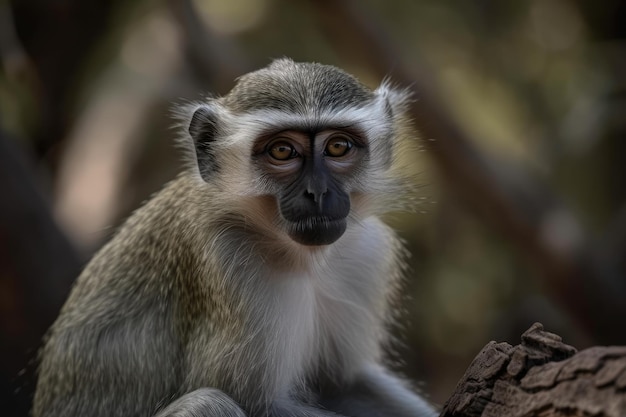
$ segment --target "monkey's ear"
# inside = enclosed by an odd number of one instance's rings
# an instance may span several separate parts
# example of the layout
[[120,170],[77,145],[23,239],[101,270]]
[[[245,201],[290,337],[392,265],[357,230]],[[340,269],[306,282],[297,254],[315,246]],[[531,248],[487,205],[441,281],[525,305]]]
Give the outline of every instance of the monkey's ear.
[[216,157],[215,148],[213,145],[217,137],[219,128],[217,112],[212,106],[203,105],[195,110],[191,118],[188,129],[189,133],[193,139],[197,161],[200,173],[203,179],[208,182],[219,169],[219,162]]
[[411,91],[407,88],[398,88],[393,85],[390,79],[386,78],[375,91],[374,93],[385,100],[385,110],[388,115],[393,118],[406,112],[411,102],[414,100]]

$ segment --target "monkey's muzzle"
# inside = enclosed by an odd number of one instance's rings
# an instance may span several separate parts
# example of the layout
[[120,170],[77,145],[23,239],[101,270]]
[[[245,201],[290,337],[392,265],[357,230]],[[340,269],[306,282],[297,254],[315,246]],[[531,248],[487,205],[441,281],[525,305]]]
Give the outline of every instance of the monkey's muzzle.
[[308,217],[297,221],[289,222],[288,229],[288,233],[291,238],[298,243],[309,246],[329,245],[338,240],[344,233],[347,227],[347,222],[346,218],[332,219],[325,217]]

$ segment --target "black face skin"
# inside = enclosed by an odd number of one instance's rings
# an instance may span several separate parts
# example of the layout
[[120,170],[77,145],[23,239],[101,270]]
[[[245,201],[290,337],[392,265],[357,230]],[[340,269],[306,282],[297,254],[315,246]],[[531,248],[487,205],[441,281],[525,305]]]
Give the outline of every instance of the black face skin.
[[364,153],[363,144],[354,136],[339,130],[329,130],[310,135],[295,131],[282,132],[263,142],[258,154],[269,175],[284,187],[277,197],[278,205],[281,215],[287,223],[287,233],[295,242],[309,246],[328,245],[339,239],[347,228],[347,218],[350,211],[350,196],[342,187],[347,176]]
[[303,167],[297,179],[279,196],[278,201],[281,215],[290,223],[288,233],[293,240],[304,245],[325,245],[333,243],[345,232],[347,224],[346,219],[350,210],[350,200],[348,194],[340,188],[337,180],[325,165],[321,157],[317,155],[304,162]]

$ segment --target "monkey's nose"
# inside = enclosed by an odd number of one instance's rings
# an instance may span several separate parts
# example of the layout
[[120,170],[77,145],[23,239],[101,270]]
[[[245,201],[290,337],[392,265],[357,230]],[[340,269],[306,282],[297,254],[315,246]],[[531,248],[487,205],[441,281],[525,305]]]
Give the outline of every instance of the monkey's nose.
[[317,206],[320,211],[322,210],[323,206],[323,202],[324,198],[328,191],[327,187],[314,187],[308,186],[305,192],[305,197],[312,200]]

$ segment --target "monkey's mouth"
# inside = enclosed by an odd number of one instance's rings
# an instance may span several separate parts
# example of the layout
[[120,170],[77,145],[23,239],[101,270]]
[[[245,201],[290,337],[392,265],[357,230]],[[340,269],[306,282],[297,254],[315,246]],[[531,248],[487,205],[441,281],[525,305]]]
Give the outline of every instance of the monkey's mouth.
[[333,243],[339,239],[344,233],[347,227],[347,222],[346,218],[332,219],[325,217],[307,217],[296,221],[289,221],[287,231],[290,237],[298,243],[309,246],[328,245]]

